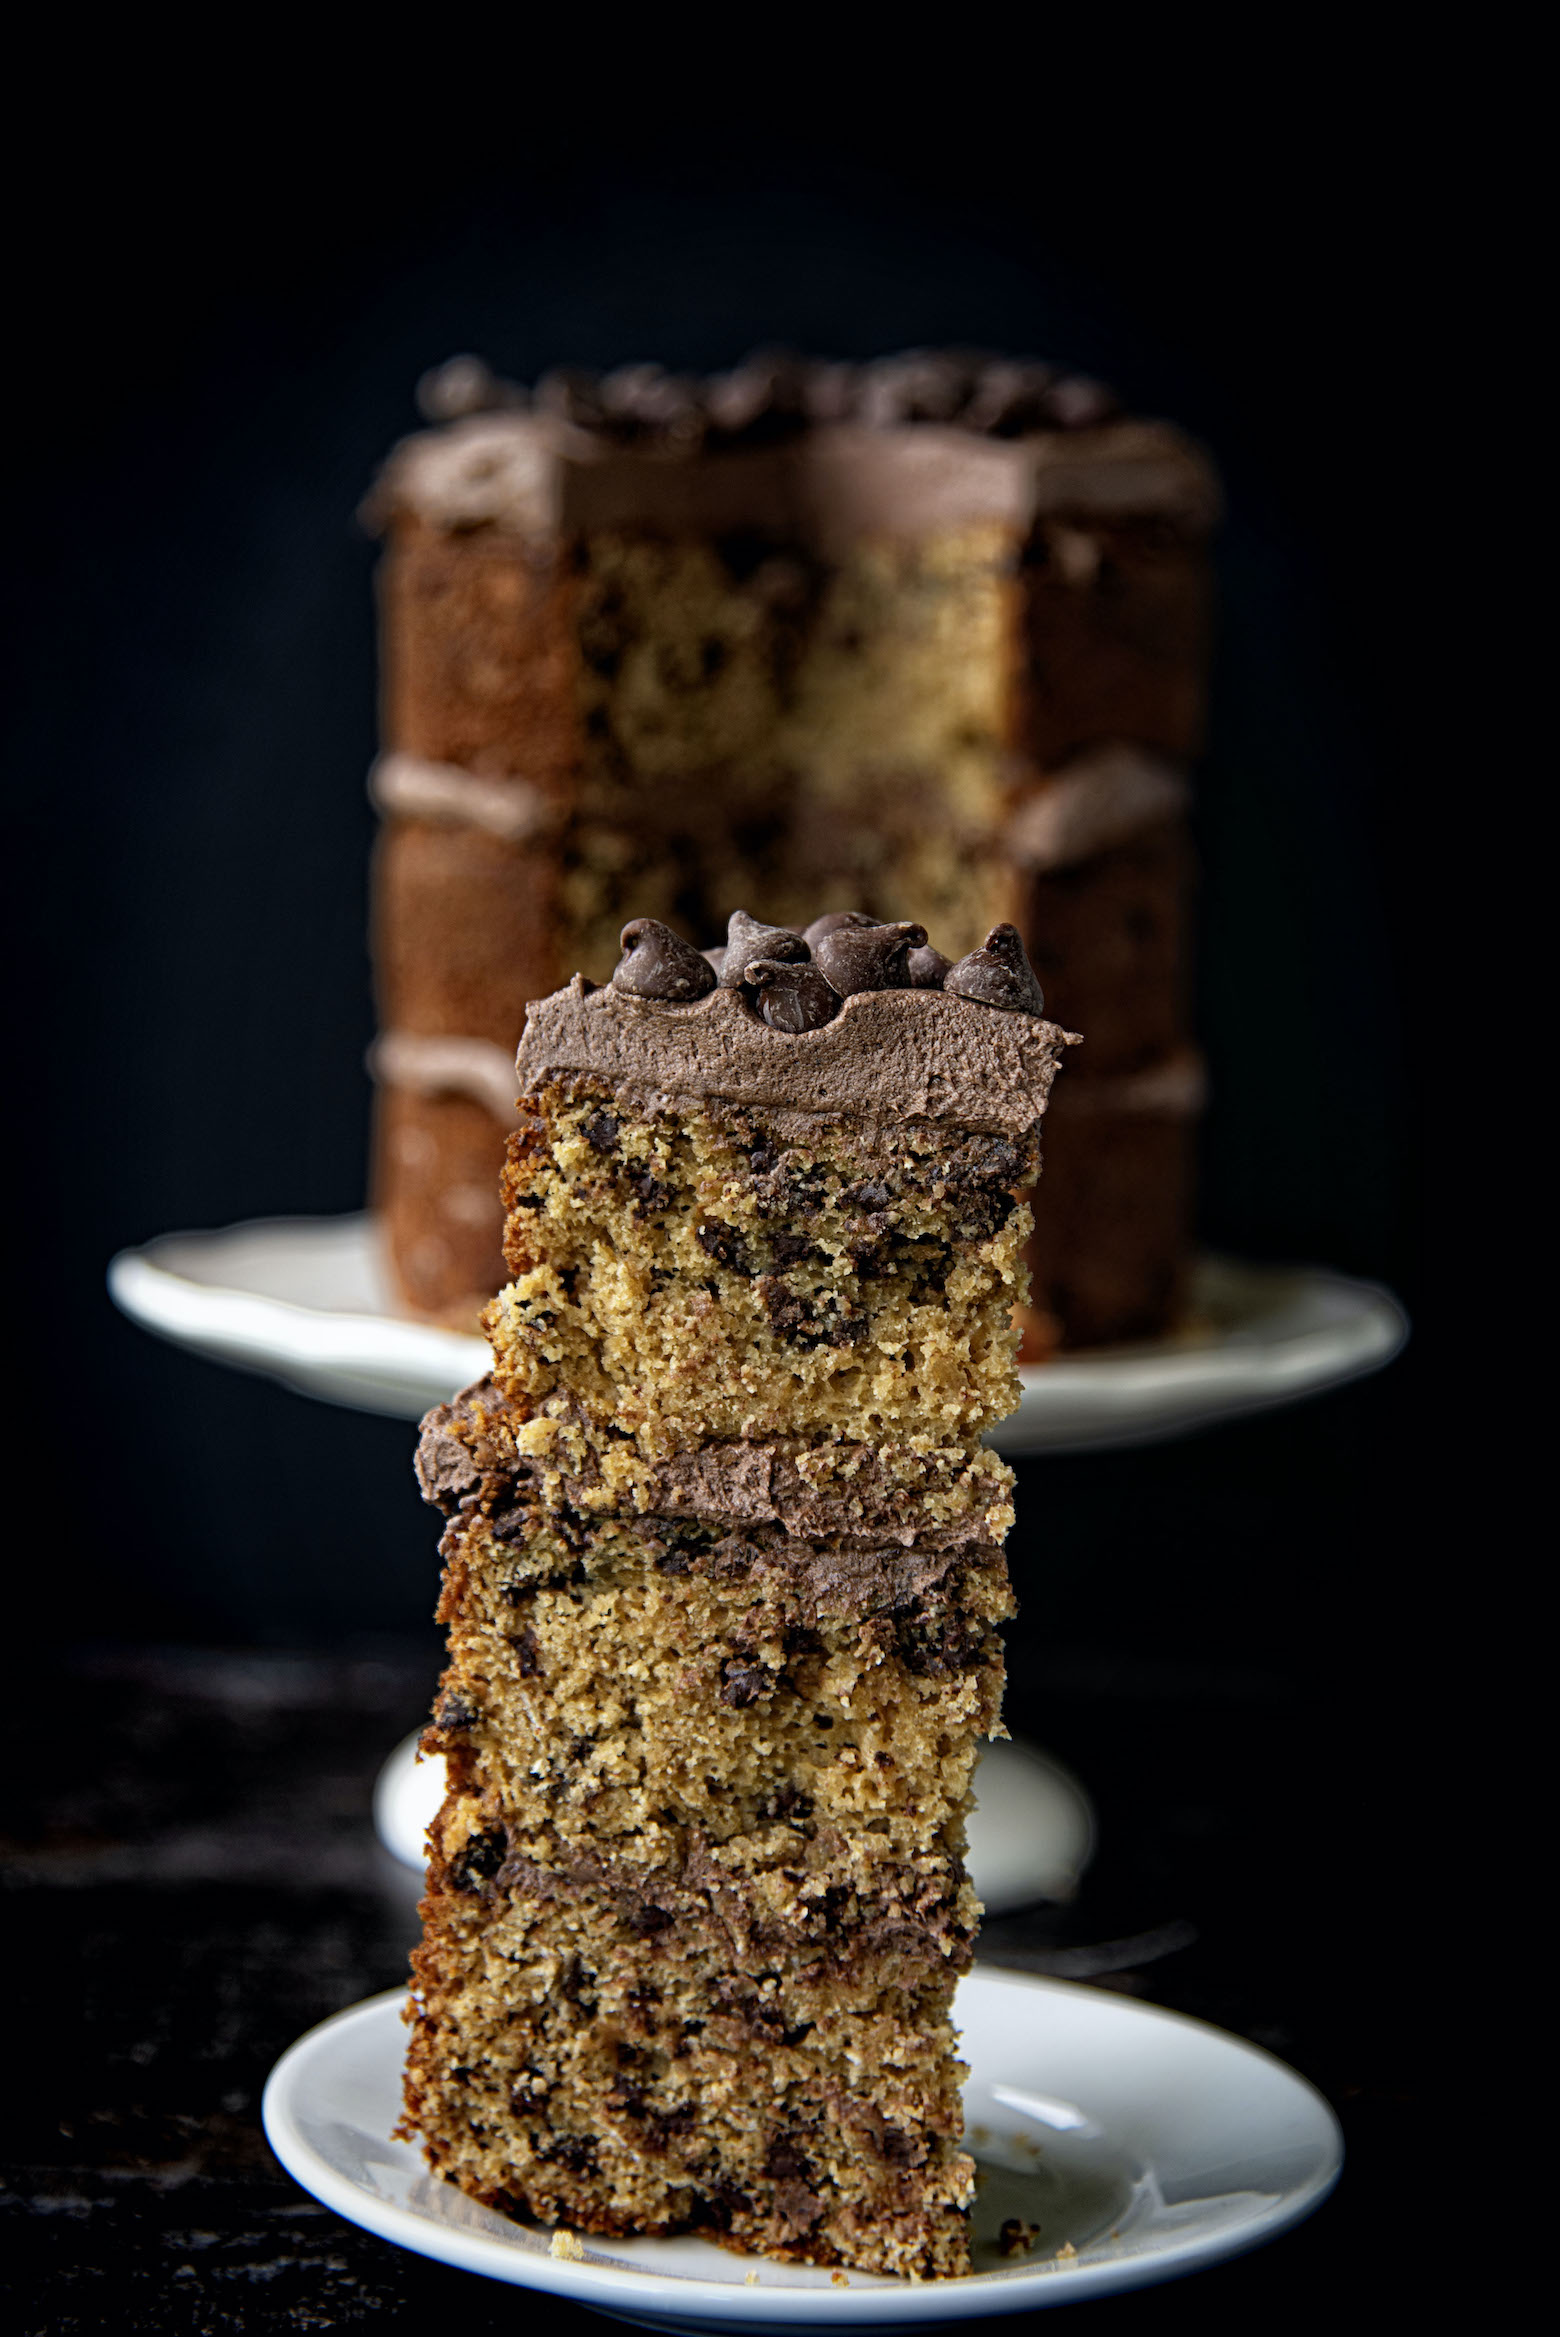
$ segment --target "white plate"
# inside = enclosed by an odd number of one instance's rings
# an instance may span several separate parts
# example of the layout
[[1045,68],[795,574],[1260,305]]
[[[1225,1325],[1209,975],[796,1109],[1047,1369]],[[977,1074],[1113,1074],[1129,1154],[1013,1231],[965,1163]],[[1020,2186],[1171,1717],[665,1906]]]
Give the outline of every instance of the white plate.
[[[173,1234],[114,1257],[107,1279],[117,1305],[142,1326],[193,1351],[270,1376],[303,1393],[366,1410],[414,1420],[484,1373],[490,1360],[485,1342],[410,1319],[395,1310],[371,1217],[259,1220],[216,1232]],[[1020,1408],[989,1439],[1003,1452],[1065,1451],[1149,1441],[1296,1399],[1377,1369],[1397,1353],[1407,1334],[1406,1316],[1388,1291],[1322,1270],[1261,1267],[1206,1257],[1196,1265],[1192,1298],[1199,1330],[1161,1343],[1069,1357],[1023,1370]]]
[[[1027,1745],[999,1740],[982,1746],[976,1781],[977,1804],[970,1816],[968,1862],[974,1885],[988,1913],[997,1914],[1045,1900],[1064,1901],[1072,1898],[1093,1850],[1096,1830],[1092,1809],[1079,1783],[1046,1755]],[[374,1819],[380,1841],[402,1864],[420,1873],[424,1864],[426,1830],[444,1799],[445,1763],[439,1754],[419,1760],[417,1732],[398,1745],[382,1768],[374,1792]]]
[[[1165,2280],[1237,2254],[1275,2236],[1312,2212],[1333,2186],[1342,2163],[1342,2138],[1328,2105],[1287,2067],[1236,2038],[1112,1993],[979,1969],[962,1982],[956,2006],[971,2076],[965,2090],[968,2136],[984,2174],[975,2214],[975,2273],[954,2281],[910,2283],[852,2272],[840,2286],[828,2271],[740,2257],[698,2238],[587,2242],[578,2261],[550,2253],[551,2234],[500,2218],[430,2173],[415,2146],[393,2140],[404,2042],[401,1992],[373,1998],[311,2031],[280,2060],[264,2092],[265,2133],[287,2172],[325,2205],[382,2238],[456,2267],[565,2296],[605,2314],[661,2328],[702,2330],[822,2322],[884,2326],[1026,2311]],[[1014,2215],[1041,2228],[1031,2256],[1006,2261],[992,2245],[997,2226]]]

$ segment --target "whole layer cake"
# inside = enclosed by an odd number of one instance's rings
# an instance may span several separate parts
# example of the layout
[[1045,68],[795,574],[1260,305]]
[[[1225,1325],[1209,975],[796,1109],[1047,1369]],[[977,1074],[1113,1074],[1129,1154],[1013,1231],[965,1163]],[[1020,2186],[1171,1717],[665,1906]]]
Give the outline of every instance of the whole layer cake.
[[531,1011],[518,1064],[522,1101],[506,1174],[509,1281],[487,1312],[493,1375],[426,1420],[418,1461],[426,1496],[443,1510],[448,1665],[426,1747],[447,1757],[449,1794],[433,1826],[407,2070],[406,2119],[438,2171],[499,2210],[600,2235],[701,2229],[741,2249],[923,2278],[967,2271],[972,2164],[964,2152],[952,2000],[980,1915],[963,1863],[977,1737],[999,1730],[1011,1474],[980,1439],[1017,1399],[1014,1329],[1041,1119],[1064,1046],[1010,927],[950,968],[915,926],[826,918],[800,935],[737,915],[714,965],[656,920],[632,921],[611,987],[578,979]]
[[384,822],[376,872],[375,947],[381,1021],[376,1191],[402,1296],[419,1312],[466,1323],[501,1277],[495,1169],[514,1112],[511,1061],[526,1006],[579,969],[605,980],[630,906],[652,913],[698,944],[716,938],[737,906],[788,926],[824,905],[929,921],[956,957],[999,921],[1017,924],[1059,1017],[1089,1035],[1051,1144],[1057,1171],[1042,1213],[1028,1351],[1156,1333],[1180,1302],[1198,1073],[1186,1011],[1187,769],[1202,735],[1214,480],[1204,456],[1170,425],[1127,417],[1101,387],[1043,366],[933,354],[860,367],[760,361],[702,383],[637,366],[604,378],[558,374],[525,393],[460,359],[424,384],[425,405],[447,419],[396,449],[372,501],[387,542],[382,578],[385,746],[372,785]]

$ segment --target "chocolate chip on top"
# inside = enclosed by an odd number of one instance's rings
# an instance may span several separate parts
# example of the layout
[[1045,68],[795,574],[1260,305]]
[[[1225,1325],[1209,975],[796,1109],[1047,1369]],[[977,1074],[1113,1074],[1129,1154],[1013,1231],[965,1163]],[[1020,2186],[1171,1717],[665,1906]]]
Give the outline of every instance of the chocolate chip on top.
[[624,953],[612,976],[612,986],[635,996],[667,1002],[689,1002],[706,994],[716,986],[716,973],[703,955],[664,924],[654,918],[637,918],[624,925],[620,938]]
[[749,962],[741,979],[753,992],[759,1014],[769,1027],[794,1034],[824,1027],[839,1011],[842,998],[815,963],[760,958]]
[[941,986],[946,991],[1002,1010],[1040,1016],[1045,1012],[1042,989],[1027,958],[1020,935],[1012,924],[1001,924],[990,930],[984,943],[948,970]]
[[731,914],[719,976],[721,987],[736,988],[744,981],[746,966],[758,959],[799,963],[808,960],[808,942],[792,929],[760,923],[742,910]]
[[842,997],[859,992],[911,987],[907,963],[909,950],[925,946],[927,937],[923,926],[908,922],[862,925],[842,925],[821,937],[814,950],[815,961]]
[[915,989],[938,990],[944,988],[944,978],[949,971],[951,962],[938,950],[928,943],[910,950],[907,961],[910,984]]
[[811,922],[804,930],[803,937],[811,949],[815,950],[822,939],[838,930],[849,927],[864,928],[873,926],[879,921],[867,913],[854,910],[827,912]]

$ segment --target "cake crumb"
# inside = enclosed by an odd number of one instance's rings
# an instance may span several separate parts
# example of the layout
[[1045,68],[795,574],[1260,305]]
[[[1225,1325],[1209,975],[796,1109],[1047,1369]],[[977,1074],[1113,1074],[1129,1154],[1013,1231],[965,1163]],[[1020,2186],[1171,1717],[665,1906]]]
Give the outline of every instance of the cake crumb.
[[999,2228],[998,2245],[1002,2254],[1011,2257],[1027,2254],[1033,2247],[1040,2234],[1040,2225],[1027,2223],[1016,2217],[1005,2220]]
[[751,2270],[744,2277],[744,2285],[751,2287],[759,2284],[759,2273],[755,2270]]
[[847,2275],[835,2269],[830,2276],[832,2285],[838,2288],[847,2288],[850,2284]]
[[570,2230],[561,2227],[553,2232],[549,2247],[549,2253],[552,2258],[568,2261],[584,2261],[585,2249],[579,2237]]
[[1068,2261],[1077,2259],[1078,2252],[1071,2241],[1065,2241],[1056,2252],[1055,2261]]

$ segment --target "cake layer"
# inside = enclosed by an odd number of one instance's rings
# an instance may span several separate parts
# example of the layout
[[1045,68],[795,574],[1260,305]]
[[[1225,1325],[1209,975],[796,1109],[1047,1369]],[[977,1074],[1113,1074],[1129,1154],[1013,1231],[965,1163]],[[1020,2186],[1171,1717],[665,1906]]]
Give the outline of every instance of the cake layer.
[[962,2124],[949,2006],[974,1919],[967,1886],[943,1860],[889,1869],[867,1898],[840,1882],[825,1857],[810,1865],[784,1827],[772,1829],[767,1861],[689,1842],[680,1859],[653,1868],[565,1850],[540,1858],[511,1848],[507,1830],[482,1803],[452,1795],[436,1824],[407,2068],[407,2117],[436,2168],[492,2207],[603,2234],[694,2229],[768,2254],[926,2277],[968,2269],[965,2217],[974,2168],[957,2146]]
[[508,1282],[487,1312],[498,1384],[530,1413],[544,1415],[559,1395],[597,1431],[633,1437],[648,1456],[717,1440],[800,1431],[858,1441],[970,1442],[1017,1403],[1011,1313],[1019,1300],[1029,1212],[1015,1195],[1037,1172],[1036,1146],[998,1134],[947,1139],[928,1128],[905,1132],[897,1158],[852,1142],[818,1118],[812,1143],[780,1144],[766,1119],[717,1106],[634,1117],[621,1086],[578,1079],[530,1098],[531,1121],[513,1141],[506,1185]]
[[567,975],[557,956],[565,875],[555,857],[497,833],[489,824],[448,819],[392,817],[382,829],[374,869],[374,953],[379,1024],[383,1030],[486,1040],[501,1047],[512,1060],[528,1002],[551,991]]
[[670,1458],[648,1461],[621,1439],[594,1444],[567,1421],[538,1425],[516,1415],[489,1377],[426,1416],[416,1464],[425,1498],[452,1520],[501,1519],[540,1506],[561,1519],[583,1521],[606,1514],[635,1518],[670,1534],[691,1523],[720,1530],[777,1527],[793,1542],[831,1550],[853,1545],[951,1548],[1002,1541],[1012,1524],[1013,1471],[986,1447],[882,1447],[831,1440],[716,1441]]
[[[1069,1087],[1137,1072],[1162,1060],[1187,1042],[1189,959],[1187,908],[1192,876],[1190,845],[1181,821],[1169,820],[1141,835],[1063,865],[1026,871],[1015,912],[1053,1015],[1086,1036],[1069,1067]],[[1047,1128],[1047,1174],[1054,1151],[1070,1139],[1066,1114]]]
[[467,1067],[455,1062],[442,1076],[430,1068],[415,1087],[408,1076],[380,1086],[376,1104],[374,1200],[397,1281],[406,1300],[417,1312],[468,1333],[478,1329],[482,1310],[503,1278],[503,1214],[494,1162],[502,1159],[504,1128],[482,1095],[452,1084]]
[[1086,1346],[1160,1337],[1174,1325],[1184,1307],[1198,1115],[1205,1087],[1200,1059],[1188,1050],[1127,1080],[1076,1084],[1047,1128],[1045,1168],[1028,1254],[1034,1288],[1025,1322],[1024,1359],[1039,1359],[1059,1345]]
[[[521,1470],[463,1501],[444,1539],[445,1583],[439,1618],[450,1628],[450,1660],[426,1748],[446,1753],[456,1785],[476,1780],[503,1811],[513,1840],[624,1841],[642,1862],[691,1827],[713,1843],[735,1840],[784,1819],[802,1843],[832,1834],[838,1856],[875,1872],[885,1860],[940,1849],[958,1858],[977,1735],[998,1727],[1003,1661],[997,1627],[1012,1607],[1001,1551],[970,1517],[918,1540],[827,1531],[796,1538],[778,1524],[549,1505],[541,1472]],[[427,1434],[441,1446],[451,1435],[441,1420]]]

